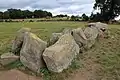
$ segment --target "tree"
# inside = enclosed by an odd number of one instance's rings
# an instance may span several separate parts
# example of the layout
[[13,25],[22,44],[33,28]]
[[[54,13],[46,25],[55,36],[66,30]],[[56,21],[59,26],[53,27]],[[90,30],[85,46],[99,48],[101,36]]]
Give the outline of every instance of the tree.
[[100,20],[105,21],[110,21],[108,20],[113,19],[117,16],[120,15],[120,0],[95,0],[94,9],[100,9],[101,12],[100,13],[101,17]]
[[59,15],[54,16],[57,17],[62,17],[60,18],[64,17],[68,17],[68,16],[63,14],[59,14]]
[[32,18],[32,16],[34,16],[33,12],[32,12],[28,10],[24,10],[23,12],[22,10],[22,14],[23,18]]
[[37,18],[41,18],[52,17],[52,13],[46,11],[40,10],[35,10],[34,13],[34,17]]
[[43,15],[43,11],[41,10],[35,10],[34,13],[34,17],[37,18],[41,18]]
[[52,17],[53,16],[51,12],[48,12],[47,15],[48,17]]
[[72,15],[71,18],[72,21],[80,21],[81,18],[78,16],[76,16]]
[[12,19],[17,19],[22,18],[22,11],[19,9],[9,9],[7,10],[9,14],[9,17]]
[[3,14],[3,19],[9,19],[10,18],[8,10],[7,12],[6,10]]
[[86,14],[82,14],[82,20],[84,21],[88,21],[89,19],[89,18]]
[[3,12],[0,12],[0,19],[3,19]]
[[20,19],[33,18],[43,18],[52,17],[52,13],[50,12],[45,11],[41,10],[35,10],[34,12],[27,10],[14,9],[10,8],[12,9],[8,9],[8,10],[4,12],[0,12],[0,19]]
[[96,21],[94,22],[102,21],[100,20],[101,16],[100,13],[96,13],[96,14],[91,13],[91,16],[88,18],[92,21]]
[[76,18],[73,14],[71,17],[72,22],[73,21],[77,20],[76,19]]

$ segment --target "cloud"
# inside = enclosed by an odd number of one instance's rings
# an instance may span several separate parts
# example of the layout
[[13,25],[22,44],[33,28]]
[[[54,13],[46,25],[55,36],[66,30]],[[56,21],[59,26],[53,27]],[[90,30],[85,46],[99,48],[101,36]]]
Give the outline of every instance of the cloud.
[[92,12],[93,8],[94,0],[0,0],[0,10],[4,10],[9,8],[13,8],[28,9],[30,10],[41,9],[50,11],[54,14],[67,14],[71,15],[74,14],[79,15],[77,14],[81,15],[83,13],[90,14]]
[[33,3],[34,3],[38,0],[0,0],[0,9],[4,9],[13,8],[23,8],[32,4]]

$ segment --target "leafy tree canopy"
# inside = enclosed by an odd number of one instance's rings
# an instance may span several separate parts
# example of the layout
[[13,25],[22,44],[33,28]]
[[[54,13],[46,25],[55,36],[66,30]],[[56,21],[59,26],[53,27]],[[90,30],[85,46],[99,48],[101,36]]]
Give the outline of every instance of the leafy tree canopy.
[[41,10],[30,11],[28,10],[12,9],[13,8],[9,9],[8,10],[4,12],[0,12],[0,19],[20,19],[33,18],[41,18],[52,17],[52,13],[50,12],[45,11]]
[[95,0],[94,9],[98,9],[102,12],[100,12],[101,17],[100,20],[107,21],[111,20],[109,19],[113,19],[117,16],[120,15],[120,0]]

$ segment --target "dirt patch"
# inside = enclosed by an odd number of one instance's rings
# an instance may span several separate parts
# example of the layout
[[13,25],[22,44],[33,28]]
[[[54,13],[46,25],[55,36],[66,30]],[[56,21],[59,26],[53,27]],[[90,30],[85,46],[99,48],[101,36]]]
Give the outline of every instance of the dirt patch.
[[76,72],[72,74],[72,76],[66,80],[96,80],[97,78],[97,73],[100,71],[101,67],[102,66],[97,63],[96,55],[95,57],[94,53],[92,53],[92,49],[91,51],[86,52],[83,54],[83,58],[81,62],[83,62],[83,68],[82,68]]
[[32,76],[24,73],[18,70],[14,69],[13,70],[5,71],[0,72],[0,80],[42,80],[42,78],[40,77]]

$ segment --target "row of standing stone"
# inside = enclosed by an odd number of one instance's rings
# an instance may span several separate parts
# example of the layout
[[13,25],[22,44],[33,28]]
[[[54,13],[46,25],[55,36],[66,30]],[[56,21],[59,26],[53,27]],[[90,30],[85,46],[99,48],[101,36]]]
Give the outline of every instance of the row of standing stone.
[[35,72],[39,73],[41,68],[46,67],[47,67],[49,71],[56,72],[58,73],[63,71],[63,70],[68,68],[72,61],[79,53],[89,49],[95,44],[97,38],[99,37],[103,37],[107,36],[105,34],[107,30],[108,29],[107,24],[102,23],[98,22],[96,23],[89,23],[86,28],[68,29],[64,29],[63,32],[59,33],[52,33],[52,35],[49,41],[50,42],[46,42],[37,37],[35,34],[31,33],[31,29],[27,28],[23,28],[18,31],[17,33],[18,33],[13,42],[12,47],[12,53],[8,53],[1,55],[0,62],[3,65],[5,65],[17,60],[20,59],[20,60],[24,66],[30,69]]

